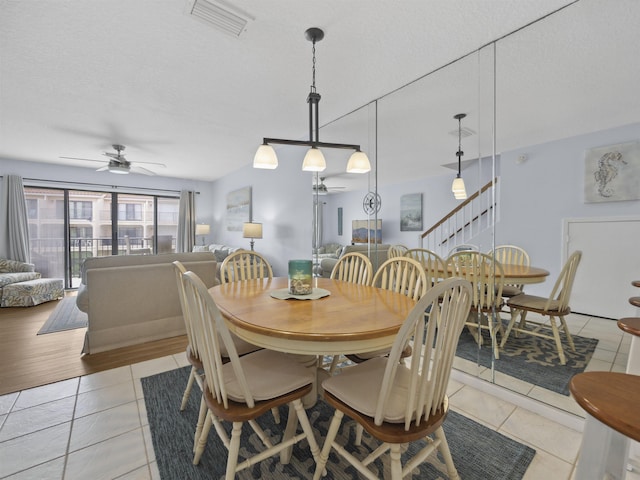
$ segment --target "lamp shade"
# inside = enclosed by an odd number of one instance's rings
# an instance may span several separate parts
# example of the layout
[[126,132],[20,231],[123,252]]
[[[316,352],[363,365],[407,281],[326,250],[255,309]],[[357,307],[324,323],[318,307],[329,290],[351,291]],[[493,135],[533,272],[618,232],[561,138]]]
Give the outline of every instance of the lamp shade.
[[320,150],[315,147],[311,147],[307,152],[304,158],[302,169],[304,171],[316,171],[320,172],[326,169],[326,162],[324,156]]
[[273,169],[277,168],[278,164],[277,156],[274,149],[270,145],[266,144],[262,144],[258,148],[254,157],[253,168],[269,169]]
[[195,234],[198,235],[208,235],[210,232],[210,225],[206,224],[198,224],[196,225]]
[[349,159],[346,170],[349,173],[366,173],[371,170],[371,166],[369,160],[367,156],[364,152],[360,151],[355,151]]
[[456,199],[466,199],[467,197],[464,181],[461,177],[456,177],[453,182],[452,187],[452,191]]
[[256,239],[254,238],[262,239],[262,224],[260,223],[247,222],[243,224],[243,238],[249,238]]

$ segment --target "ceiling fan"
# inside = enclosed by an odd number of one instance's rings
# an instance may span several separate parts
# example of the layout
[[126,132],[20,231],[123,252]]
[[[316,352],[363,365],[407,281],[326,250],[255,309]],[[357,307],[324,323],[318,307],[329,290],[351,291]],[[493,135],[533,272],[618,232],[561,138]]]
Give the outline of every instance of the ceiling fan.
[[[116,151],[116,153],[110,152],[104,152],[103,155],[109,157],[107,164],[97,169],[96,171],[107,171],[118,174],[138,173],[146,175],[156,175],[156,173],[144,167],[138,166],[138,164],[145,164],[158,166],[163,168],[167,168],[165,164],[153,162],[132,162],[127,160],[122,152],[125,150],[125,146],[117,144],[111,145]],[[98,160],[83,158],[61,156],[58,158],[105,163],[105,160]]]
[[345,189],[347,187],[336,186],[332,187],[328,187],[324,182],[327,177],[319,177],[320,181],[316,186],[315,182],[312,187],[313,193],[318,193],[318,195],[326,195],[332,191]]

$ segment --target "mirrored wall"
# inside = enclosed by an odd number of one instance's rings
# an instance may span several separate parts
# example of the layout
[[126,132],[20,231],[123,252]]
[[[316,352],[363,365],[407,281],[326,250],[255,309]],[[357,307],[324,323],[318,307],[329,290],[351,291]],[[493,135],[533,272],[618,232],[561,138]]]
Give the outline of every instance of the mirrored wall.
[[[499,245],[521,243],[526,247],[546,241],[544,227],[539,224],[533,232],[525,219],[510,213],[507,225],[501,214],[503,208],[512,211],[524,202],[536,202],[535,198],[519,198],[517,185],[508,189],[504,186],[524,180],[503,174],[501,166],[506,151],[509,161],[527,161],[526,155],[516,153],[535,145],[543,144],[639,121],[636,104],[625,112],[630,72],[623,59],[634,62],[633,46],[639,43],[637,28],[609,28],[624,19],[629,2],[605,10],[598,2],[583,0],[429,74],[322,128],[321,136],[336,142],[359,143],[369,155],[374,169],[369,175],[344,175],[345,159],[327,157],[328,169],[323,175],[331,193],[321,199],[324,207],[323,223],[324,237],[348,243],[352,220],[368,217],[362,209],[362,200],[367,192],[380,193],[383,206],[375,218],[382,221],[383,243],[401,243],[413,248],[420,246],[420,234],[458,205],[451,192],[458,144],[454,114],[465,112],[462,173],[469,195],[490,182],[491,207],[487,209],[485,226],[471,241],[484,253]],[[486,340],[480,347],[475,344],[472,359],[457,360],[456,368],[566,410],[579,413],[566,391],[530,382],[531,377],[552,377],[535,360],[517,361],[507,355],[496,356]],[[400,232],[398,213],[401,195],[416,192],[422,195],[422,228],[420,232]],[[524,289],[538,295],[549,294],[559,273],[559,263],[539,255],[529,258],[532,265],[549,271],[551,275]],[[583,92],[605,88],[609,97],[607,111],[590,104],[591,97]],[[611,85],[593,84],[589,71],[606,69],[612,72]],[[557,195],[540,183],[540,195]],[[511,317],[506,309],[499,314],[505,322]],[[445,256],[449,249],[441,244],[440,255]],[[610,323],[611,333],[616,333],[615,321]],[[581,328],[578,321],[569,328]],[[617,59],[612,65],[612,51]],[[525,376],[521,369],[531,370]]]

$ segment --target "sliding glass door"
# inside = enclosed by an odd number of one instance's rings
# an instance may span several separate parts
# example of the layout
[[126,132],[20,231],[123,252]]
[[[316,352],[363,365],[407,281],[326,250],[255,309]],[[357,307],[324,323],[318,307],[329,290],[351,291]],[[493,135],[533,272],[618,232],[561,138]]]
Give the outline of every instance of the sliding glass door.
[[122,193],[34,187],[25,186],[30,232],[32,261],[43,277],[64,278],[66,288],[76,288],[80,282],[80,268],[83,260],[88,257],[130,254],[175,253],[175,242],[177,231],[179,204],[178,198]]

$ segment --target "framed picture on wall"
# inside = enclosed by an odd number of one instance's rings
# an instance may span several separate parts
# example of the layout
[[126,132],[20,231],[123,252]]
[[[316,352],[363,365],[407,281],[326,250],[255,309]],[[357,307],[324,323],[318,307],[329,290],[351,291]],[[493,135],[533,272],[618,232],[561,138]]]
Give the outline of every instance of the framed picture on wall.
[[226,225],[227,231],[243,231],[243,223],[251,221],[251,187],[245,187],[231,192],[227,195],[226,214]]
[[587,150],[585,156],[584,203],[599,202],[625,201],[640,199],[640,142],[630,142],[591,149]]
[[376,220],[373,219],[369,220],[352,220],[352,243],[375,243],[382,244],[382,220],[380,219]]
[[422,193],[416,193],[414,194],[410,194],[402,195],[400,201],[400,231],[422,231]]

